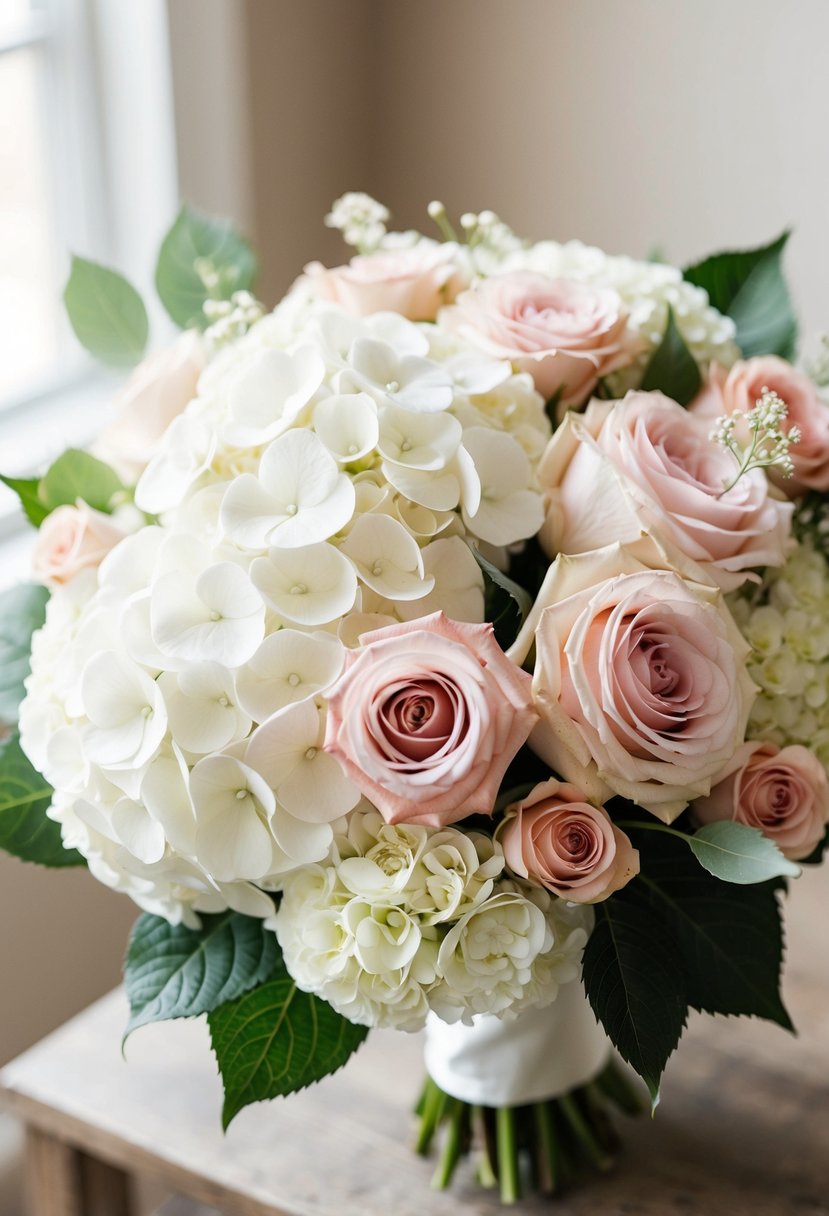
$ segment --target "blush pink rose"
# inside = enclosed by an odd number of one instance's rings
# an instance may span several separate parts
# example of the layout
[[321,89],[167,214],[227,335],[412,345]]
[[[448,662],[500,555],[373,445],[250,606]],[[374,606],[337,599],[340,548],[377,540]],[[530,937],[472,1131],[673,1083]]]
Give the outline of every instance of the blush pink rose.
[[495,358],[511,361],[518,370],[530,373],[539,392],[548,399],[559,393],[561,407],[583,404],[601,377],[632,361],[636,352],[627,331],[627,319],[619,295],[611,289],[594,287],[581,282],[555,278],[529,271],[517,271],[483,279],[459,296],[454,306],[441,311],[438,322]]
[[712,781],[742,743],[755,690],[746,670],[747,647],[717,588],[685,579],[673,570],[651,567],[665,558],[647,537],[632,545],[614,544],[588,554],[557,558],[546,577],[533,610],[509,655],[520,662],[534,641],[537,655],[532,689],[541,719],[529,743],[562,779],[575,783],[598,805],[617,793],[670,823],[692,799],[709,794]]
[[467,282],[458,263],[456,246],[423,240],[413,246],[387,249],[355,257],[346,265],[328,269],[316,261],[305,266],[305,282],[317,296],[337,304],[352,315],[362,317],[381,311],[395,312],[413,321],[434,321],[442,305],[450,303]]
[[626,885],[640,871],[639,855],[624,832],[615,826],[605,810],[591,805],[577,787],[551,779],[537,786],[527,797],[508,812],[509,816],[498,834],[508,866],[516,874],[545,888],[561,898],[578,903],[594,903],[602,901]]
[[[716,364],[712,366],[707,385],[692,405],[692,410],[707,418],[740,410],[745,414],[753,408],[765,388],[775,391],[788,407],[788,414],[784,429],[797,424],[802,438],[788,450],[794,467],[794,476],[788,479],[772,467],[768,474],[789,497],[797,497],[809,490],[829,491],[829,406],[821,400],[813,383],[808,377],[777,356],[762,356],[738,362],[727,372]],[[748,436],[738,430],[738,435],[744,442]]]
[[495,640],[492,626],[457,623],[437,613],[412,622],[385,627],[363,635],[360,650],[349,652],[346,670],[326,695],[328,711],[324,748],[339,758],[348,776],[391,823],[410,822],[442,827],[474,813],[491,814],[503,774],[538,718],[532,706],[530,677],[507,658]]
[[149,356],[136,368],[115,402],[116,417],[100,436],[95,445],[95,453],[114,466],[126,481],[135,481],[156,452],[162,437],[172,422],[196,395],[199,377],[204,366],[204,356],[198,335],[190,330],[179,336],[172,345]]
[[79,499],[77,506],[64,505],[51,512],[40,527],[33,555],[33,575],[39,581],[51,586],[67,583],[83,570],[97,567],[110,550],[125,537],[126,532],[112,521],[111,517],[95,510]]
[[540,541],[548,554],[584,552],[611,542],[633,540],[644,530],[670,541],[724,590],[731,591],[747,580],[755,568],[784,564],[794,507],[771,488],[762,469],[745,474],[728,492],[722,492],[737,470],[732,456],[710,437],[710,422],[695,416],[658,392],[632,392],[618,402],[591,401],[584,415],[570,414],[552,437],[539,467],[539,479],[545,495],[546,518]]
[[829,783],[825,769],[814,754],[802,746],[794,745],[781,749],[772,742],[746,742],[736,753],[724,770],[722,778],[712,789],[710,796],[696,801],[693,808],[696,818],[703,823],[725,820],[733,820],[758,829],[771,838],[786,857],[793,860],[802,860],[813,852],[824,836],[829,818]]

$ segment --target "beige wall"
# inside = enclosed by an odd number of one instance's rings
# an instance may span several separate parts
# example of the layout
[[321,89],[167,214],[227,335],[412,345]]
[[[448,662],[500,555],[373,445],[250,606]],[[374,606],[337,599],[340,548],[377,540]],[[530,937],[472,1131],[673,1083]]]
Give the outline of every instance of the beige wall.
[[[331,200],[345,189],[366,188],[389,202],[401,223],[421,223],[428,199],[439,196],[455,211],[492,207],[529,235],[579,236],[612,249],[643,254],[656,243],[679,260],[719,247],[763,240],[789,224],[797,227],[789,264],[808,329],[829,328],[829,303],[825,302],[829,176],[826,137],[829,108],[829,4],[819,0],[496,0],[170,0],[181,193],[205,209],[233,215],[252,233],[264,256],[263,298],[273,302],[310,257],[333,261],[344,256],[336,238],[320,222]],[[81,872],[53,874],[0,857],[0,1061],[115,983],[133,907]]]

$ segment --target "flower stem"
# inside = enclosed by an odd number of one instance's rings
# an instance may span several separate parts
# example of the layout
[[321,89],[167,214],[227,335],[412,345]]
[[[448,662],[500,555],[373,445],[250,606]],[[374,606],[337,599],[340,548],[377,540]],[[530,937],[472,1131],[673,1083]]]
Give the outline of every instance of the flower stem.
[[518,1156],[514,1107],[499,1107],[496,1111],[496,1127],[498,1166],[501,1200],[505,1204],[514,1204],[520,1197],[520,1182],[518,1168]]
[[644,1099],[631,1083],[627,1076],[615,1061],[611,1060],[604,1071],[597,1078],[596,1084],[606,1097],[625,1113],[632,1116],[643,1114],[648,1108]]
[[480,1106],[472,1107],[471,1118],[473,1133],[477,1133],[480,1143],[480,1154],[477,1170],[478,1180],[483,1187],[490,1189],[497,1187],[498,1180],[493,1163],[492,1142],[491,1111]]
[[431,1078],[427,1078],[423,1093],[418,1104],[418,1111],[421,1121],[415,1148],[419,1156],[428,1154],[437,1127],[442,1117],[447,1100],[447,1096]]
[[538,1102],[533,1106],[538,1146],[538,1166],[539,1188],[544,1194],[553,1195],[560,1184],[560,1154],[553,1121],[553,1115],[550,1102]]
[[448,1124],[447,1133],[440,1161],[432,1180],[432,1188],[442,1190],[446,1189],[450,1183],[462,1151],[463,1126],[468,1107],[458,1099],[449,1098],[445,1107],[445,1116]]
[[596,1169],[603,1172],[610,1168],[612,1160],[605,1152],[588,1120],[581,1111],[572,1094],[561,1096],[558,1100],[558,1106],[563,1115],[587,1156]]

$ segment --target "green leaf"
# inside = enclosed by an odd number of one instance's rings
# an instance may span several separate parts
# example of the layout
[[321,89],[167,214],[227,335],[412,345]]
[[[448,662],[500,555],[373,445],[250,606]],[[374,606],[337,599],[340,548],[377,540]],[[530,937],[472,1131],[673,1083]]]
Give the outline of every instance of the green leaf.
[[113,497],[124,489],[121,480],[111,467],[82,450],[68,449],[51,466],[40,483],[40,497],[48,513],[62,505],[73,504],[80,498],[91,507],[103,512],[111,511]]
[[146,347],[149,329],[147,312],[140,295],[125,278],[116,272],[77,256],[73,256],[70,276],[64,292],[64,301],[70,322],[79,342],[97,359],[107,364],[130,366],[140,361]]
[[763,354],[776,354],[789,360],[794,357],[797,338],[797,324],[782,267],[782,257],[790,234],[787,230],[776,240],[765,246],[749,250],[721,252],[685,269],[684,279],[705,289],[713,306],[734,319],[737,329],[737,342],[746,358]]
[[583,980],[590,1005],[617,1050],[646,1083],[654,1105],[658,1102],[661,1075],[684,1030],[688,1008],[684,976],[674,943],[658,917],[649,908],[615,897],[596,906],[596,924],[585,949],[583,964]]
[[692,1008],[706,1012],[760,1017],[792,1030],[792,1023],[779,995],[783,952],[782,922],[777,893],[772,883],[741,887],[721,881],[702,870],[685,845],[675,838],[648,831],[630,833],[631,838],[640,852],[642,870],[639,878],[611,899],[647,905],[674,940],[684,970],[687,999]]
[[20,748],[18,736],[12,733],[0,745],[0,848],[23,860],[53,867],[62,867],[86,864],[83,857],[74,850],[65,849],[62,843],[59,824],[46,817],[51,802],[52,788],[36,771]]
[[493,624],[496,638],[500,646],[505,650],[514,642],[532,606],[531,596],[520,586],[503,573],[483,556],[474,546],[470,548],[483,573],[485,602],[485,620]]
[[157,292],[170,317],[181,328],[204,328],[207,323],[202,306],[208,298],[227,299],[236,291],[250,289],[256,276],[257,268],[255,257],[250,247],[229,222],[210,218],[185,205],[162,243],[157,264],[155,280]]
[[18,707],[24,695],[23,683],[30,671],[31,640],[33,633],[43,625],[49,593],[44,587],[33,584],[19,584],[0,594],[0,722],[10,725],[16,723]]
[[224,1087],[223,1127],[227,1128],[237,1113],[247,1105],[295,1092],[338,1070],[365,1039],[368,1028],[353,1024],[317,997],[300,991],[284,970],[280,975],[209,1014],[208,1021],[213,1046]]
[[795,877],[800,874],[800,867],[784,857],[772,840],[757,829],[732,821],[721,821],[705,825],[688,838],[688,844],[699,862],[709,873],[726,882],[742,885],[761,883],[773,878],[786,876]]
[[35,527],[39,527],[49,513],[48,509],[43,503],[39,496],[40,479],[22,479],[5,476],[0,473],[0,480],[16,494],[26,517]]
[[676,323],[673,311],[669,306],[665,331],[660,345],[654,352],[644,372],[641,388],[646,391],[660,391],[683,406],[688,405],[700,389],[702,382],[700,371],[696,361],[690,352]]
[[137,1028],[152,1022],[192,1017],[209,1012],[269,979],[280,964],[280,955],[275,933],[264,928],[261,920],[229,911],[218,915],[202,916],[202,927],[197,930],[170,924],[163,918],[149,914],[140,915],[132,931],[125,960],[124,979],[131,1012],[124,1039]]

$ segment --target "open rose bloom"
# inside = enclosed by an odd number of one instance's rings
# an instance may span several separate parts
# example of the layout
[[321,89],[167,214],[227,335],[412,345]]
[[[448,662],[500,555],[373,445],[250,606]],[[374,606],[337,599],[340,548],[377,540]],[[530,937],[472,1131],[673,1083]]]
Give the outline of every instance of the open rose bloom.
[[[328,218],[355,251],[340,267],[311,263],[272,312],[251,295],[252,255],[242,241],[223,237],[200,304],[176,344],[141,361],[91,454],[68,451],[37,479],[10,479],[38,531],[31,586],[15,589],[3,610],[15,639],[33,637],[24,699],[0,751],[0,776],[20,797],[0,823],[0,846],[40,864],[80,863],[142,909],[126,962],[134,1023],[208,1013],[231,1118],[246,1101],[288,1093],[338,1068],[372,1028],[429,1029],[421,1146],[449,1113],[456,1147],[502,1135],[502,1194],[515,1197],[513,1107],[533,1104],[547,1139],[580,1111],[579,1132],[559,1149],[604,1164],[604,1106],[631,1096],[609,1055],[611,1042],[656,1095],[661,1072],[693,1005],[788,1021],[779,997],[780,880],[821,859],[829,818],[829,560],[829,405],[782,345],[792,319],[746,334],[720,276],[614,257],[575,243],[523,242],[490,212],[463,216],[461,241],[440,204],[429,209],[445,238],[386,231],[387,209],[356,192],[339,199]],[[172,991],[182,953],[219,976],[231,936],[238,956],[232,977],[155,1001],[145,975]],[[238,1070],[269,1002],[267,1081],[240,1084]],[[699,941],[717,957],[717,976],[700,962]],[[749,924],[768,935],[761,960]],[[277,1009],[287,973],[293,994]]]

